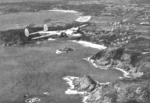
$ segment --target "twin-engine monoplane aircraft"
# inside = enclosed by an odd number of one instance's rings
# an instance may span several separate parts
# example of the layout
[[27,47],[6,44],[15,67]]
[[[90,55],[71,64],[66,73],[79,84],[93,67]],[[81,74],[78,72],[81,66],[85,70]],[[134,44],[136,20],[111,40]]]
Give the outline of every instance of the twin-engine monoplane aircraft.
[[61,37],[59,36],[67,36],[69,38],[78,38],[82,36],[82,34],[78,33],[79,29],[88,25],[84,24],[86,25],[82,25],[77,27],[73,27],[69,29],[63,30],[49,31],[48,29],[48,25],[44,24],[43,26],[43,30],[41,31],[30,33],[29,32],[29,31],[26,27],[25,29],[24,33],[25,31],[25,36],[28,37],[32,35],[38,34],[41,36],[34,37],[31,39],[39,39],[47,37],[57,36]]
[[80,28],[87,26],[87,24],[83,24],[84,23],[88,23],[88,22],[91,18],[91,16],[81,16],[77,18],[75,22],[79,23],[83,23],[82,24],[82,25],[74,27],[64,30],[49,31],[49,28],[47,24],[44,24],[43,26],[43,30],[41,31],[30,33],[29,32],[29,31],[26,27],[25,30],[25,36],[28,37],[35,34],[39,34],[40,36],[33,37],[32,39],[38,39],[47,37],[58,36],[66,36],[70,38],[78,38],[82,36],[82,34],[78,32]]

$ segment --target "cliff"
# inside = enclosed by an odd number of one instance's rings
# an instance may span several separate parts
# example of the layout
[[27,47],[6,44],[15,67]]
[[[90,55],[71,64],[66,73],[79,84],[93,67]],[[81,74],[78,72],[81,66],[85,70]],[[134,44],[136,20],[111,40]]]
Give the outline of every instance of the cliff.
[[[150,95],[150,87],[149,89],[150,83],[149,79],[149,75],[148,73],[146,77],[146,75],[138,79],[125,79],[113,82],[113,83],[106,84],[102,84],[95,81],[90,77],[88,76],[78,77],[80,78],[73,81],[73,82],[76,88],[73,88],[78,91],[82,91],[87,92],[83,95],[82,95],[84,99],[83,99],[85,103],[149,103],[150,99],[149,97]],[[76,86],[77,85],[79,86]]]
[[116,48],[108,48],[104,50],[102,50],[96,54],[91,57],[90,56],[90,60],[91,60],[101,69],[106,69],[104,70],[111,69],[115,69],[119,68],[128,73],[128,76],[136,78],[137,77],[141,76],[143,73],[141,71],[147,70],[148,66],[149,63],[147,62],[148,58],[145,58],[145,55],[147,54],[143,54],[137,51],[137,52],[130,51],[125,49],[126,48],[120,47]]

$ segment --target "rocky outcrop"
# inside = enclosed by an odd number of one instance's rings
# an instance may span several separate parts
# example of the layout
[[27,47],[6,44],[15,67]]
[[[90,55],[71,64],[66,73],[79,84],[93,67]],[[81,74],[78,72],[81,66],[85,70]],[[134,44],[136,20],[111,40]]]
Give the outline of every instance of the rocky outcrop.
[[74,89],[78,91],[78,92],[83,91],[81,92],[86,92],[86,94],[81,94],[83,98],[83,102],[86,103],[149,103],[150,99],[150,90],[149,86],[150,86],[149,74],[146,75],[148,76],[144,76],[139,79],[124,79],[120,80],[110,83],[99,83],[94,81],[90,76],[86,76],[80,77],[77,79],[73,79],[73,84],[75,87]]
[[73,50],[73,48],[67,47],[65,47],[65,48],[57,50],[56,49],[56,54],[67,53],[74,51]]
[[128,72],[131,77],[138,77],[142,75],[141,71],[140,73],[141,68],[143,68],[146,64],[147,63],[143,60],[142,56],[144,55],[138,52],[132,52],[125,50],[126,49],[122,47],[116,48],[116,47],[114,48],[110,48],[103,50],[102,50],[90,58],[90,60],[92,60],[97,66],[98,67],[101,69],[105,69],[106,70],[112,68],[116,69],[119,68],[127,72]]
[[78,79],[76,79],[73,81],[73,85],[74,85],[76,90],[80,91],[84,91],[89,92],[93,91],[97,85],[97,82],[93,80],[90,76],[84,76]]

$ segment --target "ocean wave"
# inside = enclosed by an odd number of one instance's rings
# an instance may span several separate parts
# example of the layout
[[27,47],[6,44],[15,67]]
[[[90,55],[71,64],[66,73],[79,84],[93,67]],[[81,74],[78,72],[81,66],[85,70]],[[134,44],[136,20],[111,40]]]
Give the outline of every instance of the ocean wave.
[[[62,79],[65,80],[70,87],[65,91],[65,94],[71,95],[75,95],[79,94],[83,99],[82,100],[83,103],[90,103],[88,102],[91,98],[91,94],[93,93],[84,91],[79,91],[75,89],[75,86],[73,82],[76,78],[77,79],[79,80],[79,77],[69,76],[67,76]],[[107,85],[110,83],[108,82],[104,83],[100,83],[96,81],[99,86],[102,85]],[[96,89],[92,91],[96,92],[98,90]]]
[[[91,57],[86,57],[88,58],[83,58],[83,60],[87,61],[92,64],[95,68],[103,69],[104,70],[108,70],[105,68],[106,69],[102,68],[95,63],[94,60],[91,59]],[[120,68],[112,68],[120,71],[123,73],[124,77],[118,77],[121,79],[125,77],[127,78],[131,78],[130,73]]]
[[81,41],[79,41],[73,40],[70,42],[74,42],[80,44],[85,47],[88,47],[97,49],[102,50],[103,49],[105,49],[108,48],[103,45],[93,43],[86,41],[79,40]]
[[68,10],[58,9],[54,9],[52,10],[48,10],[51,11],[58,12],[69,13],[73,13],[79,15],[79,16],[83,14],[79,12],[74,10]]
[[99,68],[104,70],[108,70],[105,68],[101,68],[102,67],[100,66],[99,66],[95,63],[93,59],[90,58],[92,57],[86,57],[88,58],[83,58],[83,60],[87,61],[91,64],[96,68]]

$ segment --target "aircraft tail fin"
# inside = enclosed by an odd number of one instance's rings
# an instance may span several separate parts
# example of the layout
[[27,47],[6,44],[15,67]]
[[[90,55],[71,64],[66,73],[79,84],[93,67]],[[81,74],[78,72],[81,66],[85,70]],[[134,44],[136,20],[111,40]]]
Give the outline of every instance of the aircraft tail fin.
[[30,34],[28,29],[26,27],[24,31],[26,37],[29,37]]
[[44,24],[43,29],[44,31],[48,31],[48,27],[47,24]]

